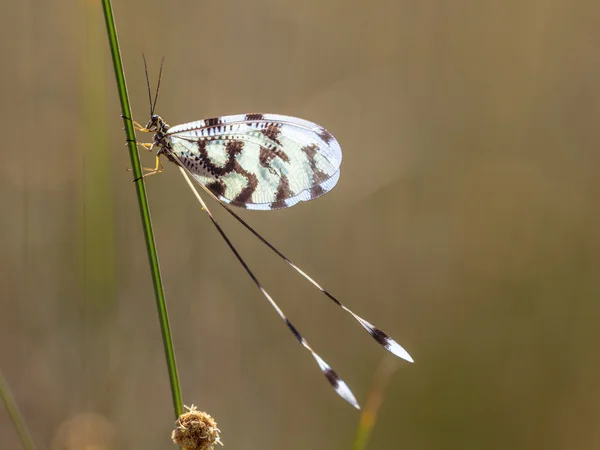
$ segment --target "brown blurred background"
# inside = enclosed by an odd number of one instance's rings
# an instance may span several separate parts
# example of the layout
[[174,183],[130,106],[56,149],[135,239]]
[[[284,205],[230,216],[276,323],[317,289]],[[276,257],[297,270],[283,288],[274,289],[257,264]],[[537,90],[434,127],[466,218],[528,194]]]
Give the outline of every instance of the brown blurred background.
[[[151,0],[113,4],[134,116],[145,123],[149,112],[141,53],[146,52],[154,84],[161,56],[167,56],[157,111],[171,124],[241,112],[275,112],[303,117],[326,126],[341,142],[345,155],[339,187],[320,200],[277,213],[242,212],[242,216],[309,273],[360,314],[390,333],[415,356],[415,365],[402,363],[390,383],[370,445],[371,449],[600,449],[599,263],[600,249],[599,115],[600,111],[600,3],[593,1],[290,1],[172,2]],[[0,364],[40,449],[173,449],[169,436],[174,418],[146,254],[120,114],[101,8],[97,2],[21,2],[4,4],[0,94],[4,157],[0,166]],[[308,354],[294,341],[218,236],[171,164],[164,173],[147,181],[185,403],[194,403],[217,418],[226,449],[351,449],[359,414],[332,392]],[[364,404],[375,369],[387,355],[356,324],[213,205],[225,228],[265,285],[309,341],[344,378]],[[17,449],[20,445],[4,408],[0,406],[0,449]],[[142,153],[144,165],[153,165],[153,156]]]

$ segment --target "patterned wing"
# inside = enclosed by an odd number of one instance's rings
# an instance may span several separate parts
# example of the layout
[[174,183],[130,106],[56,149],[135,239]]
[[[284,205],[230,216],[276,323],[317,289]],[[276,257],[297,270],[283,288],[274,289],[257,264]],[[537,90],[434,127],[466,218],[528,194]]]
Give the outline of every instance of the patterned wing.
[[332,134],[317,124],[293,117],[270,114],[245,114],[202,120],[172,127],[167,132],[172,151],[193,174],[196,179],[207,187],[224,202],[239,207],[256,210],[269,210],[290,207],[300,202],[314,199],[333,189],[339,179],[342,156],[340,146]]

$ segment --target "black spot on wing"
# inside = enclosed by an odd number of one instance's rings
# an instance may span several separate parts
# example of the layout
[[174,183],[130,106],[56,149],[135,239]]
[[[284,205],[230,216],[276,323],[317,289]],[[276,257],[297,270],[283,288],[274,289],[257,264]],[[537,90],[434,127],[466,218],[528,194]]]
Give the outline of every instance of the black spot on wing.
[[237,155],[240,154],[243,148],[244,144],[244,142],[238,140],[235,140],[227,142],[226,146],[226,150],[228,154],[229,158],[229,160],[234,160]]
[[313,199],[321,196],[325,194],[326,193],[324,189],[323,189],[321,185],[314,185],[310,190],[311,199]]
[[216,195],[219,196],[223,197],[225,192],[225,186],[222,181],[218,180],[216,180],[206,185],[207,188]]
[[274,142],[280,145],[280,141],[278,139],[278,138],[281,133],[281,124],[275,123],[268,123],[265,128],[264,127],[261,131],[266,137],[270,139]]
[[332,134],[324,128],[321,127],[317,133],[318,135],[325,143],[330,144],[328,143],[334,139],[334,138]]
[[295,194],[291,190],[289,186],[289,181],[286,175],[282,175],[277,189],[275,198],[276,202],[280,202],[293,196]]
[[286,207],[285,200],[289,199],[295,195],[293,191],[290,190],[288,177],[283,174],[280,179],[278,187],[275,196],[275,201],[270,204],[271,209],[278,209]]
[[318,148],[317,144],[312,143],[314,144],[307,145],[301,148],[301,151],[304,152],[311,163],[312,167],[315,163],[315,156],[317,152]]
[[[301,151],[305,153],[311,169],[312,171],[312,177],[313,183],[317,185],[330,178],[330,175],[320,170],[317,166],[315,157],[318,151],[318,145],[313,143],[313,144],[302,147]],[[319,186],[313,186],[318,189],[318,188],[323,189]]]
[[263,146],[260,146],[259,155],[259,162],[262,167],[269,168],[271,167],[270,163],[275,157],[276,156],[274,152],[270,150]]
[[220,118],[216,117],[214,118],[212,118],[204,119],[205,126],[208,127],[213,127],[221,124],[222,123]]
[[264,118],[263,114],[255,113],[253,114],[246,114],[245,116],[245,120],[248,121],[254,121],[263,120]]
[[260,146],[259,155],[259,164],[263,167],[269,169],[274,175],[278,174],[276,170],[272,167],[271,162],[278,156],[283,162],[289,163],[290,160],[288,155],[282,150],[278,148],[274,148],[270,149],[264,146]]
[[283,150],[279,149],[274,149],[273,151],[275,152],[276,156],[277,156],[283,161],[287,163],[291,162],[290,161],[289,157]]

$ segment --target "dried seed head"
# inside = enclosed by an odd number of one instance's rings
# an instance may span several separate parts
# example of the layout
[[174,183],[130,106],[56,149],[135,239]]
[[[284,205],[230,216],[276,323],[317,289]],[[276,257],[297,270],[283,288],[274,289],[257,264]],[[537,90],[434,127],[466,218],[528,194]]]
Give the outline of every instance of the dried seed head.
[[174,443],[180,446],[185,450],[212,450],[216,443],[223,445],[219,437],[219,430],[215,421],[209,414],[197,410],[195,406],[191,404],[191,407],[187,407],[188,411],[180,416],[176,422],[176,427],[173,431],[171,436]]

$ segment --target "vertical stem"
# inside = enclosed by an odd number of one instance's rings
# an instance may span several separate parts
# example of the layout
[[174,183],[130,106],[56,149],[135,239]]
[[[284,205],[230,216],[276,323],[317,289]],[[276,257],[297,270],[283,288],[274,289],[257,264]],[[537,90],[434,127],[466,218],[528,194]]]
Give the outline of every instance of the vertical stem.
[[384,399],[384,395],[391,378],[398,368],[398,360],[386,356],[381,362],[374,377],[365,406],[361,413],[353,446],[353,450],[366,450],[371,434],[376,424],[378,412]]
[[12,395],[6,381],[3,376],[2,372],[0,370],[0,397],[5,405],[11,419],[20,438],[23,447],[27,450],[35,450],[35,446],[24,420]]
[[136,188],[142,223],[148,254],[163,342],[164,349],[170,381],[173,404],[176,416],[182,415],[183,411],[181,396],[167,310],[154,238],[149,208],[137,149],[135,142],[135,137],[126,85],[112,9],[110,0],[102,0],[107,31],[117,83],[117,87],[123,115],[126,136],[132,165]]

